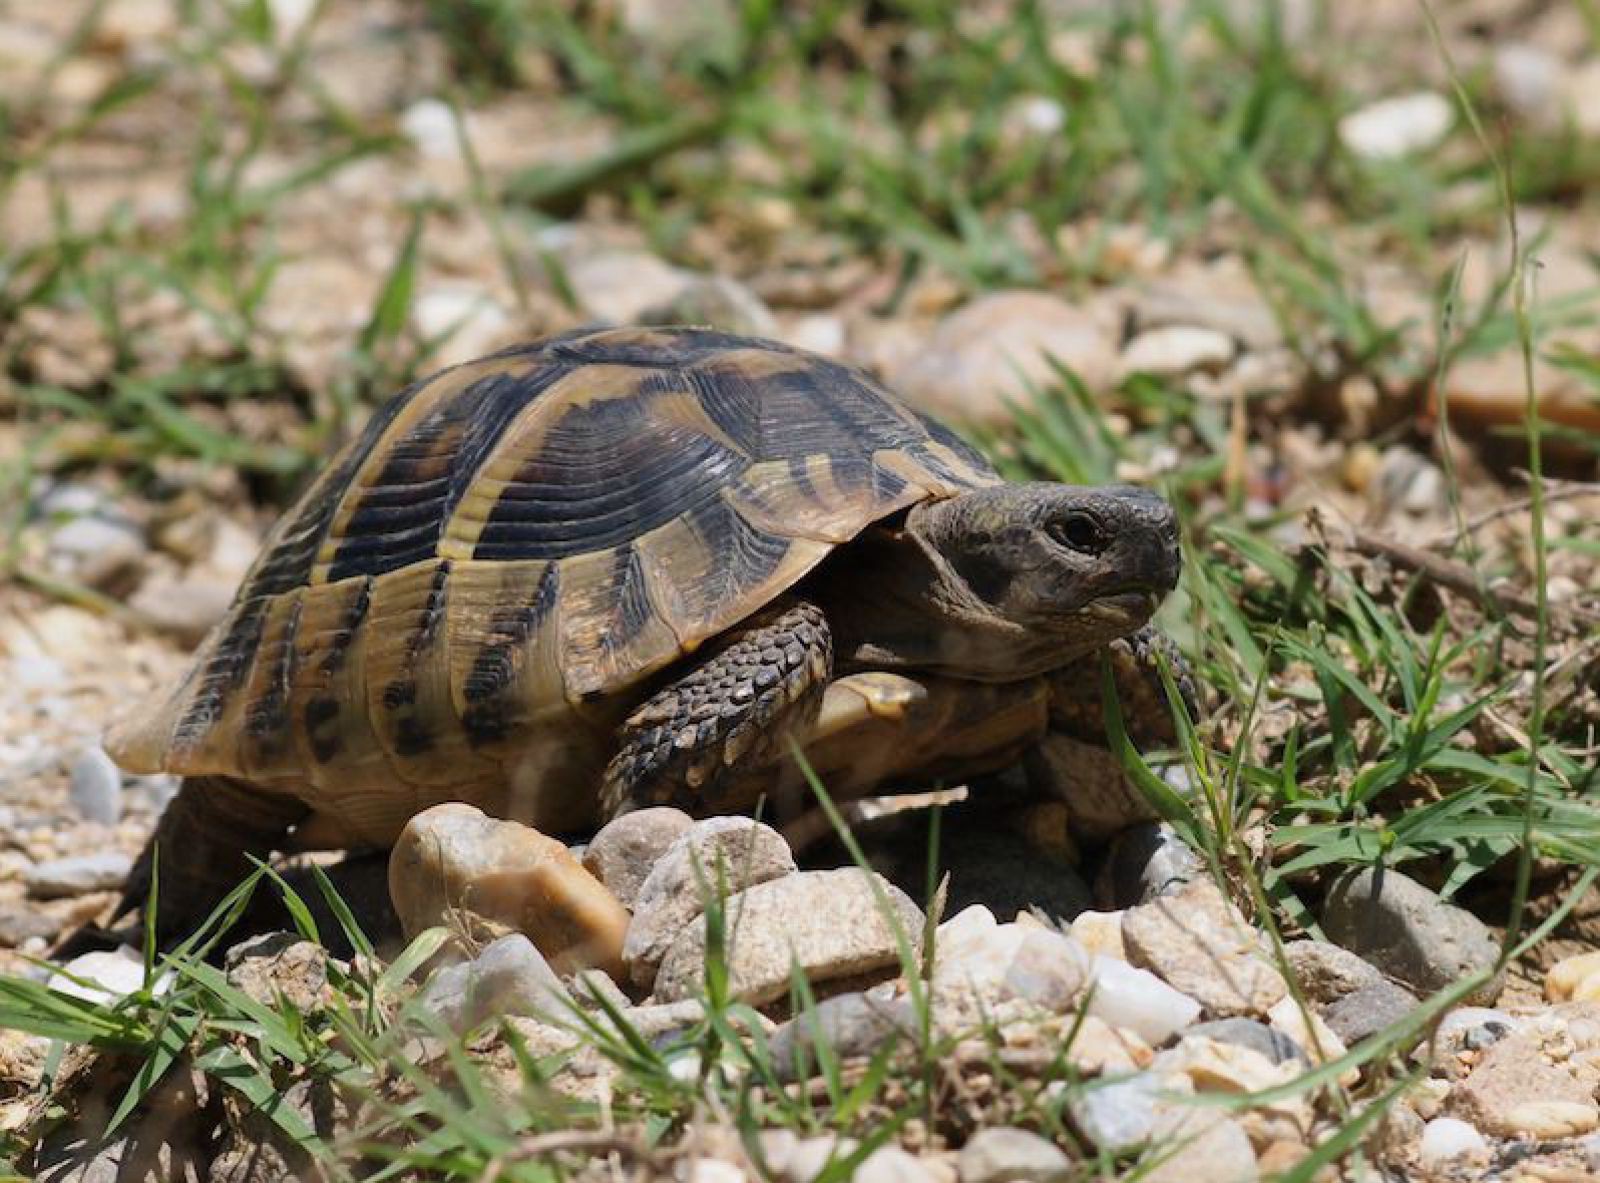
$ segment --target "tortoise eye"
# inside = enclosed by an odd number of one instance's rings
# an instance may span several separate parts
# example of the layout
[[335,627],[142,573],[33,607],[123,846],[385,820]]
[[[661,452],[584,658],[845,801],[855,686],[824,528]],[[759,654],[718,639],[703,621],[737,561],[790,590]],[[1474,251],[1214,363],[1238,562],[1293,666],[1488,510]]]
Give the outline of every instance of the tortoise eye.
[[1073,513],[1049,523],[1045,530],[1053,540],[1069,549],[1087,554],[1096,554],[1104,549],[1106,540],[1103,532],[1097,522],[1087,514]]

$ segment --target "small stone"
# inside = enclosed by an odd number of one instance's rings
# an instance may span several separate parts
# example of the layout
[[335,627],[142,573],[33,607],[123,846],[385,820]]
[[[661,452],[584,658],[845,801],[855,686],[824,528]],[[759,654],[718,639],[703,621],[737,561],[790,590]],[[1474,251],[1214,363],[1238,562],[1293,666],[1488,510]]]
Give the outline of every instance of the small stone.
[[924,346],[892,366],[887,375],[891,387],[918,408],[959,421],[995,423],[1009,421],[1011,402],[1028,402],[1036,391],[1059,384],[1054,362],[1073,372],[1093,391],[1111,385],[1117,365],[1111,326],[1077,305],[1046,293],[1030,291],[1000,291],[983,295],[941,320]]
[[633,982],[643,989],[650,989],[662,961],[691,921],[702,913],[709,892],[728,896],[750,887],[796,873],[796,864],[787,843],[774,829],[747,817],[714,817],[695,823],[681,834],[657,860],[638,890],[621,957]]
[[129,855],[108,850],[102,853],[67,857],[37,864],[30,868],[25,875],[25,883],[30,895],[37,899],[47,899],[69,897],[121,887],[130,870],[132,861]]
[[1462,1052],[1482,1051],[1519,1030],[1523,1022],[1506,1012],[1495,1009],[1469,1006],[1454,1008],[1442,1018],[1433,1033],[1431,1041],[1418,1049],[1417,1055],[1426,1054],[1437,1072],[1453,1079],[1464,1075],[1470,1065],[1462,1064]]
[[1315,940],[1302,940],[1288,943],[1285,947],[1285,959],[1293,976],[1311,1003],[1327,1004],[1364,987],[1370,986],[1386,981],[1382,972],[1357,955],[1328,942]]
[[1556,1138],[1586,1133],[1600,1125],[1600,1105],[1596,1104],[1592,1087],[1581,1083],[1571,1070],[1552,1063],[1537,1041],[1527,1034],[1512,1034],[1491,1046],[1468,1075],[1452,1089],[1448,1102],[1450,1109],[1485,1134],[1503,1137]]
[[960,1183],[1064,1183],[1073,1175],[1072,1163],[1066,1154],[1052,1142],[1030,1131],[1006,1127],[991,1127],[974,1133],[959,1152],[958,1166]]
[[582,856],[583,865],[630,911],[635,908],[640,889],[660,857],[694,822],[686,812],[670,807],[658,806],[641,809],[624,814],[602,827],[587,845]]
[[785,1148],[782,1172],[791,1183],[811,1183],[837,1162],[854,1153],[857,1148],[855,1140],[828,1133],[794,1140]]
[[1114,839],[1095,883],[1096,896],[1102,907],[1113,910],[1148,903],[1205,874],[1204,864],[1199,855],[1167,824],[1150,822],[1130,826]]
[[1600,975],[1600,950],[1565,958],[1553,965],[1546,974],[1544,989],[1546,999],[1555,1002],[1578,998],[1581,986],[1586,980]]
[[232,603],[236,587],[234,582],[220,579],[188,576],[178,579],[157,576],[143,581],[127,603],[149,627],[168,633],[184,644],[197,645],[215,624],[223,619]]
[[560,980],[532,942],[522,933],[513,933],[490,944],[474,960],[435,971],[420,996],[421,1005],[457,1034],[465,1034],[494,1016],[513,1015],[550,1022],[570,1018],[574,1004]]
[[429,159],[454,159],[459,153],[455,116],[449,104],[436,98],[424,98],[413,103],[401,114],[399,122],[401,130],[420,155]]
[[1441,1172],[1455,1166],[1465,1165],[1479,1167],[1486,1165],[1490,1157],[1490,1146],[1482,1134],[1469,1123],[1452,1117],[1438,1117],[1426,1123],[1417,1146],[1417,1163],[1427,1172]]
[[1165,1146],[1151,1153],[1156,1165],[1138,1176],[1144,1183],[1254,1183],[1261,1175],[1252,1143],[1240,1123],[1232,1120],[1221,1120],[1207,1126],[1183,1140],[1181,1152],[1174,1154]]
[[448,366],[482,357],[507,343],[514,326],[511,310],[479,287],[467,284],[446,284],[421,292],[412,303],[411,318],[419,336],[426,340],[441,342],[433,357],[434,365]]
[[74,518],[53,531],[49,540],[49,562],[53,570],[94,588],[104,588],[141,562],[146,552],[145,539],[136,528],[126,523],[88,516]]
[[854,1183],[938,1183],[937,1179],[920,1158],[896,1146],[884,1146],[873,1151],[858,1165],[852,1177]]
[[[853,867],[834,870],[802,872],[763,882],[730,896],[726,903],[729,987],[732,996],[756,1006],[783,996],[789,988],[791,966],[798,964],[813,983],[898,968],[902,939],[913,956],[919,950],[924,919],[921,912],[902,891],[871,873]],[[678,936],[662,961],[653,991],[660,1002],[690,997],[701,989],[706,940],[705,918],[701,916]]]
[[1293,1061],[1276,1061],[1249,1046],[1190,1033],[1185,1035],[1174,1048],[1160,1054],[1154,1067],[1162,1071],[1181,1072],[1188,1077],[1197,1092],[1253,1093],[1276,1087],[1294,1079],[1301,1073],[1301,1065]]
[[328,952],[321,946],[291,933],[277,932],[254,937],[230,948],[225,958],[225,970],[228,982],[254,1001],[273,1009],[285,1004],[304,1015],[329,1005],[333,996],[328,983]]
[[1123,961],[1099,955],[1094,958],[1092,988],[1087,1007],[1088,1012],[1116,1027],[1130,1030],[1152,1045],[1159,1045],[1194,1022],[1200,1014],[1202,1004],[1145,970],[1136,968]]
[[941,1001],[934,1018],[941,1024],[965,1025],[979,1019],[999,1003],[1018,1000],[1050,1013],[1064,1014],[1079,998],[1090,973],[1091,959],[1085,950],[1070,938],[1051,930],[1017,924],[995,925],[968,924],[966,930],[946,936],[941,927],[932,986]]
[[[108,1003],[141,990],[144,984],[144,968],[142,956],[133,949],[123,946],[111,951],[97,951],[81,955],[69,961],[47,979],[46,986],[59,993],[97,1003]],[[170,981],[164,976],[154,984],[153,993],[165,993]],[[82,983],[71,978],[84,979]]]
[[746,1175],[737,1165],[721,1159],[703,1156],[695,1156],[680,1161],[674,1168],[674,1177],[684,1183],[745,1183]]
[[1060,1048],[1066,1061],[1083,1076],[1129,1075],[1148,1066],[1154,1055],[1148,1043],[1132,1030],[1114,1026],[1092,1013],[1063,1016],[1064,1032],[1071,1040]]
[[1174,325],[1147,331],[1134,338],[1126,347],[1121,358],[1124,372],[1149,374],[1159,377],[1180,377],[1195,371],[1218,372],[1233,358],[1235,351],[1233,340],[1225,334],[1214,329],[1183,325]]
[[1180,1105],[1172,1097],[1193,1090],[1186,1076],[1165,1076],[1152,1072],[1144,1073],[1084,1088],[1069,1099],[1068,1108],[1075,1127],[1094,1147],[1107,1154],[1117,1154],[1142,1146],[1151,1141]]
[[633,324],[646,310],[670,303],[692,279],[692,274],[670,265],[653,255],[634,251],[609,251],[589,255],[567,262],[565,269],[566,278],[584,314],[595,320],[618,325]]
[[1197,326],[1221,332],[1257,355],[1283,346],[1283,333],[1277,317],[1243,259],[1237,255],[1224,255],[1209,263],[1183,259],[1172,272],[1152,281],[1137,294],[1133,312],[1137,332],[1177,325]]
[[817,1003],[813,1013],[800,1013],[780,1026],[768,1041],[772,1062],[780,1080],[790,1081],[808,1078],[817,1068],[817,1046],[827,1048],[840,1060],[872,1056],[888,1042],[914,1039],[917,1031],[914,1009],[907,999],[880,999],[858,992],[835,996]]
[[70,769],[69,799],[80,815],[86,820],[108,826],[115,825],[119,818],[121,809],[121,773],[101,746],[97,745],[82,750],[72,763]]
[[1287,984],[1265,956],[1257,935],[1211,880],[1203,878],[1153,902],[1126,910],[1122,929],[1131,964],[1150,969],[1173,987],[1199,1001],[1213,1017],[1264,1014],[1287,993]]
[[1104,911],[1086,910],[1075,916],[1070,926],[1070,935],[1092,954],[1101,955],[1122,961],[1127,959],[1121,931],[1122,911]]
[[1249,1048],[1275,1064],[1295,1063],[1309,1065],[1309,1061],[1297,1043],[1283,1033],[1257,1020],[1244,1018],[1229,1018],[1202,1023],[1188,1029],[1187,1035],[1206,1038]]
[[[1499,952],[1498,942],[1482,922],[1461,908],[1446,903],[1426,887],[1392,869],[1363,868],[1340,875],[1329,890],[1323,909],[1322,927],[1330,940],[1360,955],[1387,974],[1424,996],[1495,965]],[[1503,984],[1503,975],[1487,984],[1472,1001],[1492,1001]]]
[[1556,55],[1536,45],[1515,41],[1494,45],[1492,57],[1492,69],[1496,90],[1509,109],[1519,116],[1538,125],[1549,123],[1560,114],[1565,67]]
[[1322,1008],[1320,1015],[1347,1046],[1354,1046],[1362,1040],[1405,1019],[1418,1004],[1416,998],[1404,988],[1385,980],[1362,987]]
[[464,803],[448,803],[423,811],[408,821],[389,859],[389,890],[407,940],[434,926],[467,927],[470,938],[487,943],[514,931],[525,933],[559,972],[595,965],[619,979],[622,975],[621,948],[629,916],[613,896],[557,841],[519,823],[499,821]]
[[0,907],[0,946],[19,947],[30,941],[52,939],[66,927],[66,921],[52,913],[33,908]]
[[728,277],[716,275],[690,277],[671,299],[639,312],[637,322],[643,324],[670,325],[684,324],[704,325],[728,332],[768,338],[774,337],[778,331],[777,321],[764,302],[747,287]]
[[[1295,998],[1287,995],[1271,1008],[1267,1016],[1269,1024],[1299,1047],[1312,1064],[1321,1064],[1341,1058],[1348,1050],[1340,1039],[1319,1015],[1302,1010]],[[1347,1085],[1354,1084],[1359,1077],[1358,1071],[1352,1067],[1339,1077],[1340,1082]]]
[[1366,160],[1392,160],[1430,148],[1439,143],[1450,129],[1454,119],[1453,107],[1446,98],[1434,92],[1423,91],[1381,100],[1344,116],[1338,123],[1339,138],[1351,153]]

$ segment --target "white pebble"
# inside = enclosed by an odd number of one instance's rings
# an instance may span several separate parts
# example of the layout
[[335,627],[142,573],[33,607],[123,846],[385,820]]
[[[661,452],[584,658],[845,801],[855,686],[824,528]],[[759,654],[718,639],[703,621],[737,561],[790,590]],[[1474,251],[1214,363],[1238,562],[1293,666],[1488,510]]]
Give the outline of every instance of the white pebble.
[[121,809],[121,773],[104,750],[97,745],[83,750],[72,763],[70,773],[69,800],[84,819],[104,825],[115,825],[119,818]]
[[1114,1026],[1131,1030],[1151,1045],[1158,1045],[1195,1022],[1202,1008],[1196,1000],[1170,986],[1151,973],[1106,955],[1096,955],[1093,964],[1093,986],[1087,1012]]
[[[47,987],[59,993],[93,1002],[109,1003],[138,991],[144,985],[144,970],[142,956],[132,949],[124,946],[111,951],[100,951],[84,954],[66,963],[60,972],[52,974],[46,983]],[[154,983],[153,993],[164,993],[170,985],[170,975],[165,975]],[[66,974],[85,980],[83,984],[68,978]]]
[[1487,1157],[1489,1146],[1483,1135],[1469,1123],[1450,1117],[1439,1117],[1428,1122],[1424,1128],[1418,1147],[1418,1162],[1423,1169],[1430,1172],[1442,1170],[1464,1158]]
[[458,150],[455,116],[449,105],[439,99],[427,98],[412,103],[400,116],[400,128],[424,158],[445,159],[455,156]]
[[1399,158],[1434,146],[1445,136],[1453,122],[1454,112],[1449,100],[1434,92],[1424,91],[1378,101],[1349,114],[1340,120],[1338,130],[1341,141],[1355,155],[1367,160],[1387,160]]

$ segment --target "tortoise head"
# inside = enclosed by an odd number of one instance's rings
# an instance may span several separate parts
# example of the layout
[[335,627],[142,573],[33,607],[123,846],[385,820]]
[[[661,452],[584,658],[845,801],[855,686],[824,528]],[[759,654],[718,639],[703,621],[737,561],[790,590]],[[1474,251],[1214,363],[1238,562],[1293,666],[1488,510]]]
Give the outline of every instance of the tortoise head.
[[944,667],[981,677],[1056,666],[1143,626],[1177,581],[1180,569],[1177,521],[1173,509],[1155,493],[1128,486],[1086,487],[1040,482],[987,487],[915,507],[906,518],[905,530],[933,562],[933,578],[925,593],[941,616],[981,642]]

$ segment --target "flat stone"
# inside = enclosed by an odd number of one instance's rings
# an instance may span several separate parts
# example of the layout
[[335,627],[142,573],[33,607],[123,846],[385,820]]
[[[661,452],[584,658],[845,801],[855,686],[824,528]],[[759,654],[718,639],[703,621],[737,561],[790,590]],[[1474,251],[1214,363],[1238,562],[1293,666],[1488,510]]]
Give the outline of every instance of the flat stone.
[[558,1023],[572,1018],[574,1003],[558,977],[531,941],[522,933],[513,933],[490,944],[471,961],[436,970],[421,994],[421,1005],[457,1034],[465,1034],[493,1016],[512,1015]]
[[1122,929],[1131,964],[1149,969],[1169,984],[1200,1002],[1211,1017],[1264,1014],[1287,993],[1287,984],[1262,951],[1259,937],[1210,879],[1200,879],[1154,902],[1126,910]]
[[787,843],[774,829],[747,817],[714,817],[696,823],[680,834],[657,860],[637,892],[622,951],[623,962],[635,985],[648,991],[662,961],[689,923],[702,913],[709,892],[729,896],[743,889],[796,873],[796,864]]
[[1467,1122],[1451,1117],[1438,1117],[1426,1123],[1417,1146],[1417,1162],[1425,1171],[1438,1172],[1457,1166],[1483,1167],[1489,1161],[1491,1150],[1489,1143],[1479,1131]]
[[0,907],[0,946],[19,947],[31,940],[40,939],[49,940],[58,935],[67,924],[63,918],[35,907]]
[[960,1151],[958,1165],[959,1183],[1064,1183],[1073,1176],[1073,1165],[1067,1155],[1052,1142],[1033,1132],[1007,1127],[992,1127],[974,1132]]
[[1600,1126],[1600,1106],[1596,1103],[1592,1086],[1583,1083],[1565,1067],[1553,1063],[1531,1035],[1513,1034],[1490,1046],[1470,1073],[1451,1090],[1447,1103],[1452,1113],[1470,1122],[1477,1130],[1493,1136],[1551,1138],[1584,1134]]
[[[1421,884],[1391,869],[1363,868],[1340,875],[1330,887],[1321,916],[1323,930],[1331,941],[1360,955],[1382,971],[1425,996],[1495,965],[1500,945],[1485,925],[1465,910],[1447,903]],[[1503,978],[1496,978],[1475,995],[1472,1002],[1492,1001],[1503,984]]]
[[1204,860],[1165,823],[1137,823],[1120,832],[1110,846],[1095,883],[1095,895],[1100,906],[1111,911],[1148,903],[1205,875]]
[[1222,1120],[1206,1126],[1197,1133],[1184,1140],[1181,1151],[1176,1154],[1164,1149],[1152,1153],[1157,1164],[1139,1176],[1143,1183],[1254,1183],[1260,1176],[1254,1148],[1242,1125],[1238,1121]]
[[67,857],[33,865],[25,874],[25,883],[30,895],[38,899],[64,898],[121,887],[131,869],[132,859],[127,855],[113,850],[100,853]]
[[330,1005],[333,995],[328,982],[328,951],[321,946],[286,931],[260,935],[233,946],[226,954],[224,964],[228,982],[256,1002],[274,1009],[284,1002],[303,1015]]
[[1347,1046],[1353,1046],[1362,1040],[1406,1018],[1418,1004],[1417,998],[1403,988],[1385,979],[1350,993],[1322,1008],[1320,1015]]
[[1308,1000],[1318,1004],[1327,1004],[1362,988],[1387,981],[1382,972],[1358,955],[1329,942],[1316,940],[1300,940],[1285,945],[1285,959],[1292,973]]
[[1350,153],[1367,160],[1393,160],[1433,147],[1442,140],[1454,121],[1454,109],[1447,98],[1430,90],[1376,101],[1343,117],[1338,124],[1338,136]]
[[584,848],[582,864],[606,886],[625,908],[634,910],[640,889],[659,858],[694,822],[687,813],[671,807],[659,806],[641,809],[625,814],[602,827]]
[[858,1165],[852,1177],[854,1183],[940,1183],[939,1178],[916,1156],[896,1146],[884,1146],[873,1151]]
[[812,1014],[800,1013],[778,1027],[768,1042],[774,1068],[781,1080],[803,1080],[814,1072],[818,1064],[817,1048],[824,1047],[840,1060],[872,1056],[887,1043],[915,1039],[917,1030],[914,1008],[908,999],[881,999],[859,991],[821,1000]]
[[407,940],[434,926],[466,927],[470,938],[487,943],[512,932],[523,932],[560,973],[593,965],[620,979],[622,942],[630,917],[615,897],[570,854],[565,845],[519,823],[499,821],[464,803],[448,803],[423,811],[408,821],[389,859],[389,890]]
[[648,253],[633,251],[603,251],[567,261],[565,265],[566,278],[585,315],[595,320],[617,325],[633,324],[646,310],[671,302],[692,279],[692,275]]
[[981,296],[938,322],[923,346],[893,366],[887,375],[890,386],[918,408],[956,421],[997,423],[1010,420],[1010,402],[1029,402],[1035,391],[1060,384],[1052,359],[1079,376],[1091,391],[1104,388],[1113,381],[1117,357],[1112,327],[1077,304],[1037,291],[998,291]]
[[1158,1045],[1196,1021],[1202,1009],[1199,1002],[1169,985],[1149,971],[1133,967],[1123,961],[1099,955],[1093,958],[1092,988],[1087,1005],[1088,1013],[1100,1018],[1115,1027],[1130,1030],[1152,1045]]
[[75,517],[53,531],[49,539],[49,562],[53,570],[95,588],[105,588],[123,574],[138,566],[146,554],[146,544],[142,533],[130,524],[91,516]]
[[1229,336],[1215,329],[1188,325],[1173,325],[1146,331],[1129,342],[1122,354],[1121,363],[1125,373],[1145,373],[1160,377],[1179,377],[1196,371],[1217,372],[1233,359],[1235,351],[1234,342]]
[[[831,979],[899,969],[900,939],[907,941],[914,956],[920,946],[924,920],[921,911],[902,891],[873,874],[853,868],[798,873],[760,883],[729,897],[726,904],[729,984],[731,995],[756,1006],[783,996],[789,990],[791,966],[797,964],[814,984]],[[655,999],[664,1002],[693,996],[701,990],[706,946],[706,924],[702,915],[677,937],[662,962],[654,986]]]
[[1138,332],[1178,325],[1198,326],[1220,332],[1256,354],[1282,347],[1284,337],[1276,316],[1258,289],[1256,282],[1239,256],[1227,254],[1212,262],[1183,261],[1170,273],[1152,281],[1137,294],[1133,311]]
[[[98,1003],[108,1003],[141,990],[144,983],[143,959],[139,953],[129,947],[119,947],[110,951],[99,951],[83,954],[69,961],[46,981],[47,987],[60,993]],[[170,976],[163,976],[153,984],[153,994],[163,994],[170,986]],[[83,982],[73,981],[69,974]]]
[[1206,1038],[1249,1048],[1275,1064],[1295,1063],[1308,1066],[1310,1062],[1298,1043],[1283,1033],[1258,1020],[1237,1017],[1198,1024],[1188,1029],[1187,1035]]
[[120,771],[99,744],[83,749],[73,760],[70,767],[69,800],[80,816],[86,820],[108,826],[115,825],[120,816],[122,780]]

